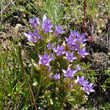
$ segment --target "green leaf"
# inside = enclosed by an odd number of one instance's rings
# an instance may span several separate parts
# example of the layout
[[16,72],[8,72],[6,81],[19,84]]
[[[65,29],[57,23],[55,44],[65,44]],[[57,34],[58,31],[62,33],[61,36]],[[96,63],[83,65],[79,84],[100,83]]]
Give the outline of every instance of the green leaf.
[[106,83],[110,83],[110,78],[107,78],[105,82]]
[[32,42],[28,42],[26,43],[30,46],[34,46],[36,45]]

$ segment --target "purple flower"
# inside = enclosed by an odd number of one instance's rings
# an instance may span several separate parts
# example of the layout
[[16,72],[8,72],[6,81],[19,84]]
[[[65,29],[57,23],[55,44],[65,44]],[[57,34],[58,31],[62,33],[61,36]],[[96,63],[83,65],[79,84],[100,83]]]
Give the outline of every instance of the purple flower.
[[37,37],[39,38],[37,39],[40,39],[44,36],[41,35]]
[[61,46],[57,45],[57,49],[54,48],[53,50],[57,53],[58,56],[64,54],[65,54],[64,47],[65,46]]
[[55,26],[55,33],[58,35],[63,33],[66,32],[62,30],[60,26],[56,25]]
[[70,36],[68,37],[70,38],[65,38],[68,45],[70,46],[75,40]]
[[54,26],[50,23],[52,22],[48,19],[47,18],[45,14],[42,19],[42,25],[41,26],[45,32],[54,32],[50,29]]
[[49,59],[48,54],[47,52],[43,55],[45,56],[39,55],[38,55],[40,60],[39,63],[40,64],[44,65],[49,66],[49,62],[54,59],[52,58],[54,57],[50,57]]
[[57,72],[54,76],[55,81],[56,80],[59,80],[60,78],[60,74],[57,74]]
[[47,45],[48,50],[52,49],[53,48],[53,44],[50,44],[50,41]]
[[75,82],[81,84],[79,85],[84,85],[85,82],[84,77],[83,75],[80,79],[79,76],[77,76],[77,80],[76,78]]
[[72,89],[72,84],[70,84],[69,83],[68,88]]
[[89,83],[86,79],[83,84],[83,86],[87,85]]
[[53,76],[53,74],[51,74],[50,73],[49,78],[52,78]]
[[74,74],[78,71],[76,70],[71,70],[69,66],[68,66],[67,70],[62,70],[64,74],[64,76],[70,78],[74,76]]
[[69,36],[68,40],[67,38],[65,38],[67,43],[70,48],[70,50],[78,50],[79,46],[80,46],[80,42],[77,42],[77,38],[74,38],[73,40],[72,36]]
[[79,34],[78,30],[77,32],[75,31],[74,31],[70,33],[70,35],[73,39],[76,38],[77,34]]
[[92,87],[93,83],[89,83],[91,84],[85,84],[83,88],[83,89],[89,96],[90,92],[95,92],[94,88],[93,90]]
[[27,39],[29,41],[35,42],[36,44],[37,40],[38,39],[39,39],[43,37],[41,34],[39,37],[38,32],[38,30],[36,29],[34,33],[34,34],[30,32],[27,33],[29,34],[25,33],[24,34],[24,35]]
[[70,46],[70,50],[78,50],[78,49],[80,45],[79,43],[72,43]]
[[77,42],[79,42],[81,44],[88,40],[86,37],[85,39],[86,33],[81,34],[83,35],[78,35],[77,38]]
[[83,42],[87,41],[88,39],[84,37],[88,34],[84,33],[79,37],[81,38]]
[[37,27],[35,26],[40,25],[39,19],[35,17],[33,18],[32,18],[28,21],[33,25],[31,26]]
[[39,39],[43,37],[41,34],[39,37],[38,32],[38,30],[36,28],[34,35],[35,36]]
[[67,51],[66,53],[66,57],[65,57],[68,61],[73,62],[74,59],[77,59],[77,57],[74,57],[73,52],[70,53],[70,55]]
[[38,30],[36,29],[34,33],[35,36],[38,36]]
[[81,70],[81,69],[79,65],[76,65],[76,69],[77,71],[80,70]]
[[78,33],[77,38],[81,38],[81,39],[85,38],[86,34],[87,33],[82,33],[84,34],[79,34]]
[[86,52],[86,48],[80,49],[79,47],[79,50],[78,54],[82,57],[83,57],[84,59],[85,55],[90,55],[88,54],[90,53]]
[[89,39],[85,38],[86,33],[83,33],[81,36],[78,31],[76,31],[78,32],[74,31],[72,32],[71,32],[68,39],[66,38],[65,38],[67,43],[71,50],[78,50],[78,49],[80,45],[81,44],[88,40]]
[[27,39],[29,41],[37,43],[35,42],[37,42],[37,38],[36,35],[35,37],[33,33],[29,32],[27,33],[29,34],[25,33],[24,34],[24,35]]
[[78,32],[80,31],[74,31],[70,33],[70,35],[73,39],[76,38],[82,39],[85,38],[86,34],[87,33],[83,33],[82,35]]
[[76,41],[76,43],[82,44],[89,39],[85,38],[86,34],[87,33],[79,34],[79,32],[77,32]]

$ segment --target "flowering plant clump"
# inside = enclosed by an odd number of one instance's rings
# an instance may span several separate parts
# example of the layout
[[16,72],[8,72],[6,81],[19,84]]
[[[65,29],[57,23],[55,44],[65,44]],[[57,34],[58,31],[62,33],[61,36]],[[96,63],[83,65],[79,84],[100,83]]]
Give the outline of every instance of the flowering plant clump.
[[33,59],[33,63],[35,70],[35,74],[33,74],[33,78],[32,83],[37,82],[37,84],[33,89],[34,95],[35,93],[36,103],[42,104],[46,104],[48,107],[58,109],[60,110],[66,106],[66,102],[74,106],[81,103],[85,102],[87,98],[85,94],[89,95],[91,92],[95,92],[96,91],[92,88],[93,84],[86,80],[84,79],[87,79],[83,76],[80,76],[79,73],[81,69],[81,65],[79,65],[80,61],[80,59],[84,58],[85,56],[90,54],[87,51],[86,53],[85,42],[89,39],[85,38],[86,34],[80,34],[79,32],[75,31],[71,32],[69,36],[69,37],[60,38],[60,34],[64,34],[66,32],[59,25],[55,25],[55,27],[53,27],[50,20],[44,15],[41,21],[37,18],[35,17],[29,20],[33,27],[33,32],[24,33],[24,35],[30,43],[31,41],[35,47],[34,53],[36,52],[37,54],[36,59]]

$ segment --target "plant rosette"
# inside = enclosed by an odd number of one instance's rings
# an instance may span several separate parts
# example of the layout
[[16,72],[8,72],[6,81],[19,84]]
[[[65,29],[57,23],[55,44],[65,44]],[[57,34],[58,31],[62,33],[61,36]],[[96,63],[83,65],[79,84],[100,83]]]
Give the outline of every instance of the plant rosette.
[[[37,57],[37,60],[34,65],[37,71],[35,71],[35,75],[34,79],[36,78],[37,83],[37,87],[35,91],[39,91],[36,96],[36,100],[40,99],[40,100],[44,100],[43,102],[49,106],[57,105],[62,106],[64,107],[67,102],[74,106],[77,104],[80,104],[86,101],[86,93],[88,96],[91,92],[95,92],[95,91],[92,86],[93,86],[93,83],[89,83],[84,76],[79,76],[78,74],[81,69],[80,62],[79,64],[80,59],[85,58],[90,53],[86,52],[85,42],[88,40],[85,36],[87,35],[85,33],[81,34],[77,31],[70,32],[70,33],[69,37],[60,38],[60,34],[64,34],[66,32],[59,25],[55,25],[55,30],[53,30],[53,25],[52,25],[50,20],[44,15],[40,23],[39,19],[36,17],[32,18],[28,21],[32,24],[34,30],[33,31],[33,32],[24,33],[24,35],[30,43],[31,42],[35,44],[35,51],[33,51],[37,53],[36,59]],[[42,102],[38,101],[37,103],[41,103]]]

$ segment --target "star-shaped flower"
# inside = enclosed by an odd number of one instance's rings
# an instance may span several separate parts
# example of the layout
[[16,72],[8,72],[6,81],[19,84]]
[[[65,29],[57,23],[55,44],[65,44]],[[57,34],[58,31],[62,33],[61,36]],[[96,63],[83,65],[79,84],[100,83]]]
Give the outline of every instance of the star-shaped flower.
[[86,55],[90,55],[88,54],[90,53],[86,52],[86,48],[85,47],[82,49],[79,48],[79,52],[78,53],[80,56],[84,58]]
[[54,76],[55,81],[56,80],[59,80],[60,78],[60,74],[57,74],[57,72]]
[[56,35],[58,35],[63,33],[66,32],[62,30],[60,26],[56,25],[55,26],[55,31]]
[[36,29],[34,33],[34,35],[32,32],[28,32],[28,34],[26,33],[24,33],[24,35],[27,39],[28,41],[35,42],[36,43],[38,39],[42,38],[44,36],[40,35],[39,37],[38,32],[38,30]]
[[83,89],[89,96],[90,92],[95,92],[94,88],[93,90],[92,87],[93,83],[88,84],[86,83],[83,88]]
[[80,70],[81,70],[81,69],[79,65],[76,65],[76,69],[77,71]]
[[76,56],[75,58],[72,51],[69,55],[69,52],[66,52],[66,57],[65,57],[68,61],[73,62],[74,59],[78,59],[77,58]]
[[47,45],[48,50],[52,49],[54,44],[50,44],[50,41]]
[[70,46],[70,50],[78,50],[78,49],[80,45],[80,43],[72,43]]
[[69,46],[75,41],[70,35],[69,38],[66,38],[65,36],[66,41]]
[[40,25],[39,19],[35,17],[33,18],[32,18],[28,21],[33,25],[31,26],[37,27],[35,26]]
[[83,75],[80,79],[79,76],[77,76],[77,80],[76,78],[75,82],[81,84],[79,85],[84,85],[85,82],[84,77]]
[[57,45],[57,49],[54,48],[53,50],[57,53],[58,56],[64,54],[65,54],[64,47],[65,46],[61,46]]
[[45,14],[42,19],[42,25],[41,26],[45,32],[54,32],[50,29],[54,26],[50,23],[52,22],[48,19],[47,18]]
[[78,41],[81,45],[82,44],[86,41],[88,41],[88,39],[86,37],[85,39],[86,33],[84,33],[80,35],[79,33],[77,36],[77,43]]
[[74,74],[78,71],[76,70],[70,70],[72,69],[68,66],[67,70],[62,70],[64,74],[64,76],[70,78],[74,76]]
[[76,38],[77,34],[79,34],[78,30],[77,32],[75,31],[74,31],[70,33],[70,35],[74,40]]
[[36,36],[38,40],[43,37],[42,35],[38,35],[38,30],[36,28],[34,35],[35,36]]
[[53,60],[53,57],[50,57],[50,54],[48,58],[48,53],[47,52],[43,55],[45,56],[39,55],[41,54],[38,55],[40,60],[39,59],[39,64],[40,64],[44,65],[49,66],[49,62]]
[[37,42],[37,38],[36,35],[35,37],[33,33],[29,32],[27,33],[29,34],[25,33],[24,34],[24,35],[27,39],[29,41],[37,43],[35,42]]

